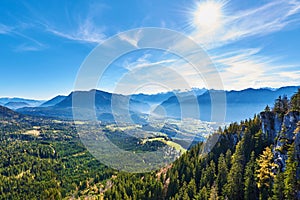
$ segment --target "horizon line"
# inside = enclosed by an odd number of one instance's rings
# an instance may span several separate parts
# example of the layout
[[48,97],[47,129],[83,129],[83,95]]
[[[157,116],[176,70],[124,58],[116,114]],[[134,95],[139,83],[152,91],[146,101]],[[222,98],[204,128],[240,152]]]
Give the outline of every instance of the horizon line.
[[228,92],[235,91],[242,91],[250,89],[258,90],[259,89],[267,89],[273,91],[275,91],[282,88],[291,87],[299,87],[300,89],[300,85],[286,85],[288,86],[274,87],[259,87],[257,88],[251,87],[238,90],[230,89],[231,90],[225,89],[214,89],[212,88],[208,89],[204,87],[200,88],[194,87],[188,90],[189,89],[183,90],[179,89],[175,89],[164,92],[148,93],[138,93],[128,94],[116,93],[109,91],[104,90],[99,88],[96,88],[88,90],[74,90],[65,94],[58,94],[46,99],[39,99],[31,97],[10,96],[0,96],[0,99],[6,99],[4,98],[13,99],[15,98],[28,100],[43,101],[47,101],[59,96],[69,96],[71,93],[76,92],[89,92],[94,90],[108,93],[113,94],[117,94],[126,96],[135,95],[152,95],[165,94],[171,92],[177,92],[181,93],[186,92],[190,92],[196,89],[203,90],[212,91],[210,90],[220,91],[224,91]]

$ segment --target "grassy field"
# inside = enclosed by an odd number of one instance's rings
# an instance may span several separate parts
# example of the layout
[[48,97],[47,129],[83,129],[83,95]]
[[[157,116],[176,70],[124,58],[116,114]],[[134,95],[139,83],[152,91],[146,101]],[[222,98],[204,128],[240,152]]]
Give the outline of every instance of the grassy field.
[[169,146],[174,148],[182,153],[186,152],[187,150],[180,145],[172,141],[168,141],[163,138],[159,137],[157,138],[145,139],[144,142],[159,141],[160,141],[168,145]]

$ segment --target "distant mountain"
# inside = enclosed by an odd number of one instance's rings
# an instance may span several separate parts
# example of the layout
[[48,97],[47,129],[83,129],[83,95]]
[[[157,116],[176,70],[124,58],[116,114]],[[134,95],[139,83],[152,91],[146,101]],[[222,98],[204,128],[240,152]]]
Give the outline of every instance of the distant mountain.
[[[82,108],[86,108],[88,102],[95,102],[95,107],[98,111],[99,112],[104,113],[108,113],[112,112],[112,109],[115,109],[119,111],[126,111],[129,105],[131,111],[137,111],[135,112],[145,111],[149,110],[149,105],[146,103],[136,100],[130,98],[130,96],[115,94],[98,90],[93,90],[89,91],[77,91],[73,92],[69,95],[63,100],[59,103],[55,105],[55,107],[62,108],[69,108],[73,106],[73,104],[78,107]],[[73,100],[75,99],[76,101]]]
[[14,110],[25,107],[30,107],[30,105],[28,103],[24,102],[9,102],[3,105],[6,107]]
[[[219,95],[225,92],[226,96],[226,116],[225,121],[229,122],[252,117],[257,113],[264,109],[266,105],[272,106],[277,97],[285,94],[289,97],[297,92],[298,87],[292,86],[290,87],[284,87],[277,89],[271,89],[267,88],[255,89],[251,88],[239,91],[227,91],[198,89],[194,89],[190,91],[180,92],[176,91],[151,95],[143,94],[136,94],[129,96],[111,93],[97,90],[85,91],[75,91],[64,97],[59,96],[47,102],[39,107],[18,109],[17,111],[24,114],[51,117],[56,117],[68,119],[73,119],[73,110],[76,109],[76,117],[80,119],[92,119],[95,114],[98,119],[103,121],[114,122],[114,117],[118,118],[118,120],[127,122],[131,120],[143,123],[152,105],[160,105],[161,109],[157,114],[161,113],[162,108],[166,113],[166,117],[173,118],[182,118],[182,113],[184,118],[189,118],[200,119],[204,121],[211,121],[211,94]],[[200,115],[195,115],[195,108],[200,108]],[[89,107],[88,104],[94,101],[94,105]],[[218,102],[216,107],[218,110],[218,105],[225,102]],[[181,113],[181,108],[185,112]],[[47,103],[50,106],[46,107]],[[76,103],[73,105],[75,99]]]
[[[73,108],[78,112],[75,113],[77,118],[85,120],[93,119],[96,110],[96,117],[100,120],[106,121],[113,122],[113,116],[117,117],[123,121],[128,120],[128,116],[134,116],[135,120],[139,121],[140,112],[147,112],[151,107],[146,103],[131,99],[130,96],[115,94],[97,90],[92,90],[90,91],[77,91],[70,93],[67,97],[63,98],[60,102],[52,106],[44,107],[26,108],[18,109],[18,111],[24,114],[52,117],[57,117],[71,119],[73,118]],[[91,102],[95,103],[90,107],[88,106]]]
[[45,102],[38,107],[47,107],[54,106],[64,100],[67,96],[66,96],[59,95]]
[[[287,95],[289,97],[296,93],[299,87],[297,86],[291,86],[287,87],[283,87],[278,89],[270,89],[266,88],[258,89],[253,89],[251,88],[239,91],[225,91],[226,97],[226,116],[225,121],[229,122],[247,118],[253,117],[254,114],[258,113],[265,108],[266,105],[273,105],[275,100],[279,96]],[[168,100],[164,101],[161,105],[167,113],[168,117],[181,118],[182,113],[185,117],[198,118],[204,121],[211,121],[211,94],[217,95],[223,93],[223,91],[215,90],[209,90],[203,94],[196,97],[194,96],[188,96],[181,98],[179,104],[179,99],[175,96],[170,97]],[[200,116],[193,116],[195,108],[199,108],[200,112]],[[221,102],[218,102],[216,107],[221,106]],[[184,113],[180,112],[183,107],[185,111]],[[194,105],[197,101],[198,105]]]
[[150,94],[142,94],[144,93],[139,94],[135,94],[131,95],[131,99],[134,100],[147,103],[151,105],[154,104],[159,104],[171,97],[175,95],[175,93],[173,92],[165,92],[167,93]]
[[175,93],[181,97],[190,96],[192,95],[199,96],[203,94],[208,91],[207,89],[203,88],[201,89],[197,88],[193,88],[190,90],[182,92],[184,91],[182,91]]
[[[13,108],[13,106],[12,107],[12,109],[16,109],[20,108],[21,104],[23,104],[25,108],[25,106],[31,107],[35,107],[40,105],[46,101],[38,100],[29,99],[19,98],[0,98],[0,105],[5,106],[3,105],[8,104],[8,106],[10,106],[10,104],[7,103],[17,103],[19,104],[15,104],[15,105],[16,105],[20,104],[18,105],[20,106],[16,106],[18,108]],[[11,104],[11,105],[14,105],[14,104]],[[26,103],[27,105],[24,104]]]
[[139,94],[135,94],[131,95],[131,99],[146,103],[151,104],[149,105],[155,104],[159,104],[165,101],[171,97],[175,96],[179,96],[183,97],[187,96],[194,95],[198,96],[201,95],[207,91],[207,89],[203,88],[202,89],[196,88],[192,88],[191,90],[185,91],[177,91],[177,90],[164,93],[150,94],[142,94],[144,93]]

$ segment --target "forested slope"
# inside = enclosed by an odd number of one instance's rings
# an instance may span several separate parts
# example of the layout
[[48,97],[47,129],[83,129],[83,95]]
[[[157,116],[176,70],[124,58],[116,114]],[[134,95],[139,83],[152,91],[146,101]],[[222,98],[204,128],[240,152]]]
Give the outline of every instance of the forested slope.
[[300,117],[300,90],[290,100],[285,97],[276,99],[274,106],[271,111],[269,106],[266,107],[265,111],[251,119],[231,124],[223,130],[218,130],[219,138],[217,143],[210,153],[203,155],[204,144],[198,144],[172,164],[171,168],[150,174],[138,174],[134,175],[124,174],[119,174],[117,178],[113,180],[113,187],[105,193],[105,199],[198,199],[204,200],[209,199],[228,199],[232,200],[239,199],[300,199],[300,175],[299,171],[300,147],[300,125],[299,121]]

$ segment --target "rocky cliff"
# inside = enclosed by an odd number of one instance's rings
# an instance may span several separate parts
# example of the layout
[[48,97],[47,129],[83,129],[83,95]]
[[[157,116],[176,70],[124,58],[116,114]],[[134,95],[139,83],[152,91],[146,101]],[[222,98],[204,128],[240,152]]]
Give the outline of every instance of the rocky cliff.
[[[295,145],[296,156],[297,160],[300,160],[300,113],[297,111],[291,111],[284,115],[283,115],[269,111],[261,112],[260,114],[262,125],[262,131],[265,137],[270,139],[274,145],[273,150],[275,162],[280,168],[283,172],[285,169],[287,157],[287,151],[288,145],[294,143]],[[297,177],[299,180],[300,176],[300,166],[298,166],[298,170]]]

